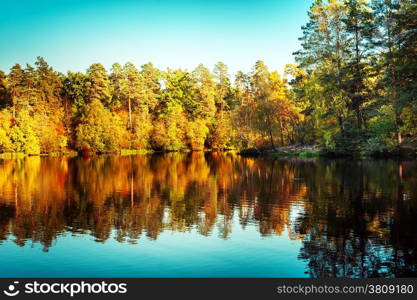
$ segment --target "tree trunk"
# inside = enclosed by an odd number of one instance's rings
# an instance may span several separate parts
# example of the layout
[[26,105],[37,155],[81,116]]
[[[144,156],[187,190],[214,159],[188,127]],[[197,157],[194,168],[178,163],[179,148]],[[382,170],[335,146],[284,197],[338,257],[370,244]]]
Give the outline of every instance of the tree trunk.
[[132,130],[132,117],[131,104],[131,100],[129,96],[128,98],[129,118],[129,129]]
[[[401,115],[401,109],[397,106],[399,106],[397,96],[397,82],[398,82],[397,78],[397,74],[394,66],[391,62],[390,66],[392,74],[390,75],[393,77],[393,81],[391,85],[392,91],[393,89],[392,96],[392,102],[394,107],[395,115],[395,127],[397,139],[397,143],[399,147],[402,143],[402,137],[401,130],[400,128],[402,124]],[[391,54],[391,49],[390,52]]]
[[356,100],[358,101],[355,106],[355,112],[357,120],[357,125],[358,129],[361,129],[362,127],[361,112],[360,107],[360,103],[359,101],[361,100]]
[[283,126],[281,118],[280,119],[279,123],[280,127],[280,132],[281,146],[284,146],[284,141],[283,130]]
[[273,150],[275,150],[275,147],[273,139],[272,130],[269,130],[271,145]]
[[397,142],[399,147],[402,143],[402,136],[400,127],[401,125],[401,121],[400,114],[399,112],[395,112],[396,121],[395,124],[396,128]]
[[355,100],[355,112],[357,120],[357,125],[358,129],[362,129],[361,110],[362,96],[359,95],[361,88],[360,84],[362,81],[362,76],[360,68],[360,64],[361,60],[359,46],[360,48],[360,44],[359,29],[357,25],[355,27],[355,45],[356,67],[356,73],[355,94],[354,96]]

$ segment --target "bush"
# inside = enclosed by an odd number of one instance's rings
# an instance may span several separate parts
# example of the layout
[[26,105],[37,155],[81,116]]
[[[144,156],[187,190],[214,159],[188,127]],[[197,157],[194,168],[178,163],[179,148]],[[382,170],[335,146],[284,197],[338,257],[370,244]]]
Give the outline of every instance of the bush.
[[210,132],[207,140],[209,148],[214,149],[228,149],[232,148],[233,131],[233,127],[231,123],[228,113],[225,117],[219,117],[211,124],[210,128]]
[[149,149],[150,147],[150,135],[152,131],[152,123],[150,119],[143,113],[139,113],[134,116],[133,129],[133,133],[131,139],[131,144],[132,149],[140,150]]
[[30,115],[29,110],[21,110],[17,115],[14,123],[11,127],[9,131],[9,137],[11,142],[13,146],[13,152],[22,152],[28,154],[40,154],[40,146],[39,139],[36,132],[36,122],[32,116]]
[[67,146],[68,139],[65,133],[64,125],[62,123],[59,117],[55,116],[49,116],[42,114],[38,114],[34,116],[36,133],[39,139],[40,147],[40,151],[43,153],[47,153],[64,151]]
[[390,152],[394,150],[396,146],[395,131],[395,120],[394,114],[391,107],[386,106],[382,106],[379,111],[379,116],[373,118],[369,121],[369,125],[368,132],[369,137],[367,140],[364,148],[366,152],[373,153],[377,153]]
[[13,150],[13,146],[12,142],[9,137],[11,121],[11,115],[6,111],[0,111],[0,153],[3,152],[12,152]]
[[185,137],[185,128],[182,127],[186,124],[186,119],[180,106],[175,105],[168,108],[166,113],[161,115],[155,123],[155,125],[152,131],[152,141],[151,141],[153,149],[168,151],[174,151],[181,150],[186,148]]
[[78,150],[87,150],[98,153],[115,152],[125,148],[129,148],[129,136],[125,124],[119,116],[113,114],[105,108],[101,102],[97,100],[94,100],[86,106],[85,115],[76,129],[76,146]]
[[364,151],[364,146],[366,142],[366,131],[362,130],[355,127],[347,127],[346,129],[338,133],[334,137],[334,148],[330,149],[337,153],[350,155]]
[[203,150],[204,148],[205,140],[208,134],[209,130],[207,126],[206,127],[206,122],[201,120],[196,120],[194,121],[189,121],[188,124],[186,134],[189,148],[192,150]]

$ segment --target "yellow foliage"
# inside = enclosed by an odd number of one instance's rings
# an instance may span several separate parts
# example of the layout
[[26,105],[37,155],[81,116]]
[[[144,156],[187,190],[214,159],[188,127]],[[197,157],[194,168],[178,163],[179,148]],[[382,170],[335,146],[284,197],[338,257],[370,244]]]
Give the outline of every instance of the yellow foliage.
[[178,150],[185,149],[186,146],[185,141],[185,130],[184,126],[186,123],[186,119],[184,115],[182,107],[180,105],[174,104],[168,108],[167,113],[159,118],[156,122],[154,127],[152,131],[152,144],[154,148],[162,150],[174,151]]
[[76,145],[79,150],[87,150],[100,153],[113,152],[123,149],[129,148],[129,135],[126,129],[125,124],[120,117],[107,110],[99,100],[93,100],[86,108],[86,113],[81,123],[77,126],[76,133],[77,138]]
[[197,119],[198,120],[193,121],[189,121],[187,125],[187,129],[186,134],[188,142],[189,148],[192,150],[203,150],[204,148],[204,144],[209,131],[205,121]]
[[152,123],[149,117],[144,113],[139,113],[134,116],[133,125],[133,127],[134,131],[132,135],[132,148],[136,150],[150,149],[150,136],[152,129]]

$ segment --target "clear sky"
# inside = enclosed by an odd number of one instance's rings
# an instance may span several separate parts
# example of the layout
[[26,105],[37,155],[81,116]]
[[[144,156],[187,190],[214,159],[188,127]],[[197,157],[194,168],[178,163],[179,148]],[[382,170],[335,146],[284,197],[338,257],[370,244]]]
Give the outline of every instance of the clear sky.
[[221,60],[227,64],[232,74],[238,70],[249,71],[257,59],[263,59],[271,69],[277,69],[281,72],[285,64],[293,62],[292,53],[299,48],[298,38],[301,34],[301,27],[307,20],[307,10],[313,0],[158,0],[135,1],[119,0],[43,0],[39,1],[19,0],[0,0],[0,69],[6,71],[16,62],[23,64],[34,62],[36,56],[42,56],[58,71],[84,71],[91,63],[100,62],[108,68],[115,62],[123,63],[130,61],[138,66],[150,61],[163,70],[167,67],[191,70],[201,62],[211,69],[216,62]]

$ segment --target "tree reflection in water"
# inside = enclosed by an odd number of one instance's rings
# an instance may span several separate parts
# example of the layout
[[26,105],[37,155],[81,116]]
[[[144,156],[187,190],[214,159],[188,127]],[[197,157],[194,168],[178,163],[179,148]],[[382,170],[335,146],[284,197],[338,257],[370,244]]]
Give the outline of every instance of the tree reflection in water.
[[193,228],[203,235],[211,235],[214,228],[218,228],[219,238],[228,239],[233,232],[233,226],[256,226],[261,236],[289,234],[290,238],[304,241],[298,257],[308,262],[308,272],[311,277],[391,277],[417,276],[417,176],[417,163],[408,161],[366,160],[361,161],[254,158],[245,158],[229,153],[193,153],[183,154],[175,153],[144,156],[99,156],[88,159],[32,157],[0,161],[0,243],[9,239],[22,246],[39,241],[47,252],[57,237],[65,233],[93,235],[96,241],[105,243],[115,231],[118,242],[135,243],[145,236],[155,240],[162,231],[190,232]]

